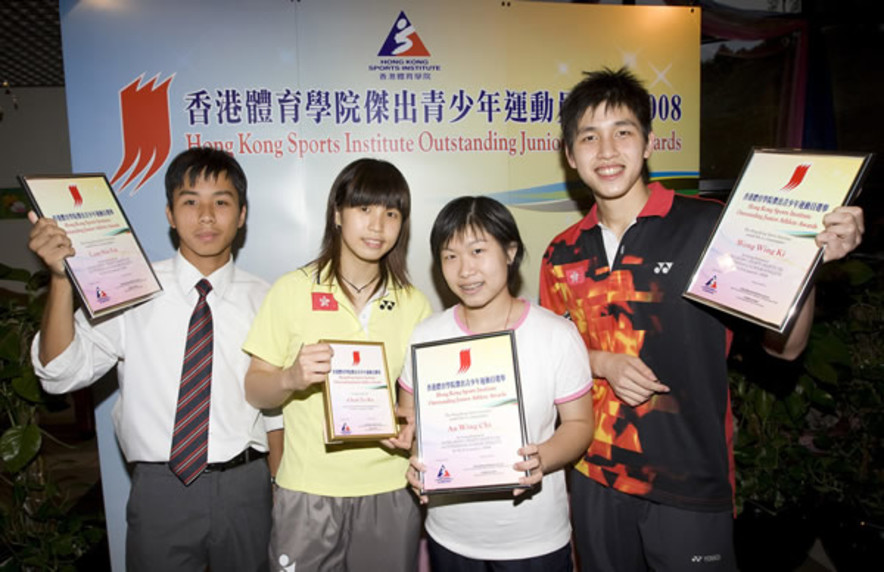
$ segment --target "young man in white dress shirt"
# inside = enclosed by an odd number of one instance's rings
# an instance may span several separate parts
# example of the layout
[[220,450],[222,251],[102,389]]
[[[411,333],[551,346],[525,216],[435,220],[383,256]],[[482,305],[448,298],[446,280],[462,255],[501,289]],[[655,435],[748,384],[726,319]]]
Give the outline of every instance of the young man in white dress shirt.
[[[41,330],[32,345],[32,362],[45,390],[51,393],[64,393],[89,385],[116,365],[121,395],[112,412],[116,435],[127,461],[133,464],[132,487],[127,508],[127,570],[266,570],[272,496],[267,461],[267,431],[280,428],[245,401],[243,382],[250,358],[240,348],[269,285],[234,266],[231,247],[246,218],[246,177],[236,160],[225,152],[197,147],[177,155],[166,172],[167,219],[180,241],[176,257],[152,265],[164,289],[162,296],[103,320],[89,320],[81,309],[75,311],[73,291],[62,261],[75,254],[67,234],[52,220],[29,215],[33,225],[29,246],[51,270],[51,282]],[[186,480],[169,467],[189,325],[194,308],[207,303],[211,313],[210,396],[203,403],[203,434],[207,433],[207,454]],[[208,430],[204,426],[206,406],[208,410]]]

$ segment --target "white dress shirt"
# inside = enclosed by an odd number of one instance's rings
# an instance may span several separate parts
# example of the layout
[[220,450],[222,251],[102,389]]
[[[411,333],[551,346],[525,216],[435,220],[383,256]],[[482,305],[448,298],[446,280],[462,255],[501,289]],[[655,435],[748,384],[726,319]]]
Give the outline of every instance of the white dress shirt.
[[[39,360],[39,333],[32,345],[32,362],[45,390],[50,393],[63,393],[89,386],[116,365],[121,395],[113,410],[113,420],[117,437],[128,462],[167,462],[169,458],[188,323],[199,296],[195,285],[204,276],[178,252],[178,256],[152,265],[164,291],[159,297],[108,318],[90,322],[80,308],[75,314],[75,338],[67,349],[44,367]],[[262,451],[267,451],[266,431],[282,428],[281,416],[267,419],[245,400],[244,377],[250,363],[250,356],[241,349],[254,317],[269,287],[265,281],[235,267],[232,260],[207,278],[213,287],[207,298],[214,322],[214,346],[209,431],[208,463],[226,462],[250,446]]]

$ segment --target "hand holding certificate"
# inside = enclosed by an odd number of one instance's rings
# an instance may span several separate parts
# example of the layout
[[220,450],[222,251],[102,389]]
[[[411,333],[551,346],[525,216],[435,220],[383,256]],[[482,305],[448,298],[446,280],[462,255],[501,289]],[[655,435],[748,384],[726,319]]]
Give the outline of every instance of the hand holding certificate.
[[125,215],[104,175],[100,174],[82,174],[55,176],[20,176],[21,183],[30,197],[36,212],[42,217],[54,219],[59,228],[65,231],[75,251],[75,255],[64,260],[65,267],[83,302],[83,306],[92,318],[100,317],[145,301],[161,293],[162,289]]
[[778,332],[786,330],[806,293],[816,270],[823,258],[823,251],[816,245],[815,238],[823,229],[822,218],[830,211],[853,200],[858,193],[872,156],[867,154],[838,154],[780,150],[754,150],[748,160],[684,294],[687,298],[725,311]]
[[504,490],[522,487],[518,479],[528,474],[514,469],[513,465],[523,460],[517,453],[527,443],[514,339],[511,331],[413,345],[412,351],[413,380],[416,414],[418,455],[426,470],[423,474],[421,494],[429,493]]

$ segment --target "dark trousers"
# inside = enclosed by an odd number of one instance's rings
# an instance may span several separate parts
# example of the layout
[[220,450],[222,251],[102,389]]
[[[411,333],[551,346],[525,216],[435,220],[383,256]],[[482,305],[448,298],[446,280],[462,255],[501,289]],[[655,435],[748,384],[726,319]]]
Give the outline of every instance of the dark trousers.
[[576,551],[583,572],[609,572],[684,571],[705,572],[736,571],[733,547],[733,515],[729,512],[697,512],[654,503],[601,485],[573,470],[571,476],[571,506]]
[[265,460],[259,459],[229,470],[204,473],[187,488],[165,464],[136,463],[127,510],[126,562],[128,571],[211,571],[266,571],[269,567],[267,548],[270,534],[272,497],[268,466]]
[[428,537],[428,549],[432,571],[457,572],[573,572],[570,544],[551,553],[535,557],[511,560],[483,560],[471,559],[451,551],[436,542],[432,537]]

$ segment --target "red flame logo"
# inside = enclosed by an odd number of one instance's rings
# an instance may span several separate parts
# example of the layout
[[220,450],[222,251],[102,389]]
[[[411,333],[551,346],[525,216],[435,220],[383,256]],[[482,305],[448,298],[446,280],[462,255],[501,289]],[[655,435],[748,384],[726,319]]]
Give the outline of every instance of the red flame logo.
[[74,206],[77,207],[81,207],[83,203],[83,199],[81,194],[78,189],[77,185],[69,185],[68,188],[73,200]]
[[460,366],[458,370],[458,373],[462,374],[467,372],[471,366],[471,362],[470,349],[465,349],[460,351]]
[[117,191],[123,191],[137,176],[142,176],[137,185],[130,191],[130,195],[134,195],[162,166],[168,157],[171,147],[171,133],[168,91],[173,75],[157,86],[157,76],[141,86],[142,75],[120,91],[121,118],[124,154],[121,162],[110,182],[112,186],[128,172],[132,171]]
[[792,190],[801,184],[811,165],[810,163],[805,163],[797,166],[794,171],[791,178],[787,184],[779,190],[782,192]]

